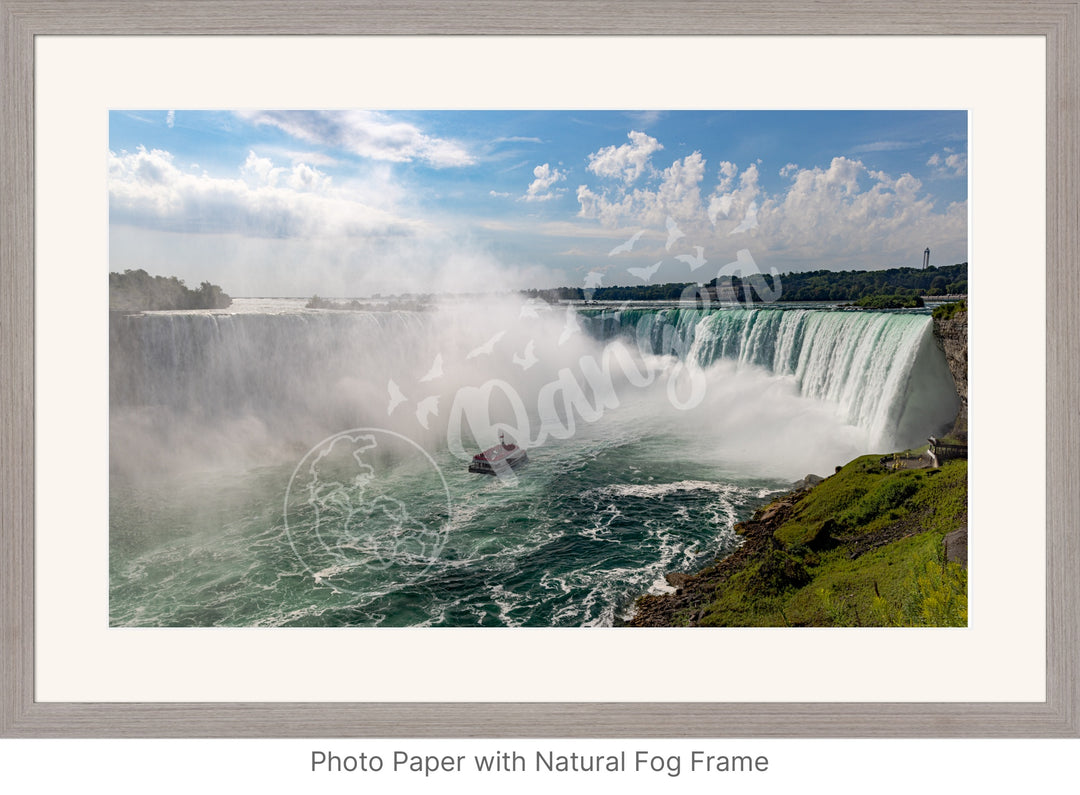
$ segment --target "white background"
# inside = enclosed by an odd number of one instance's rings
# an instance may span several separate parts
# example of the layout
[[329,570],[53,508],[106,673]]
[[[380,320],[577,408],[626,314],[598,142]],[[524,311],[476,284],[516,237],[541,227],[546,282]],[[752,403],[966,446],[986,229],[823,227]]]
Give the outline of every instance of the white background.
[[[871,793],[878,795],[960,792],[986,794],[1027,792],[1068,793],[1076,786],[1074,767],[1067,760],[1080,749],[1080,741],[866,740],[714,740],[546,741],[470,740],[445,741],[275,740],[180,740],[72,741],[5,741],[0,744],[0,763],[11,792],[84,792],[91,781],[117,795],[152,792],[156,795],[238,792],[279,793],[451,793],[595,793],[608,790],[628,795],[667,792],[724,793]],[[637,749],[665,755],[680,753],[685,761],[694,749],[713,754],[767,755],[770,769],[764,774],[691,774],[685,770],[677,779],[661,773],[564,774],[526,773],[432,775],[384,772],[376,775],[311,773],[312,750],[344,754],[381,754],[388,763],[396,749],[414,754],[467,755],[468,765],[473,754],[516,750],[532,761],[537,750],[584,754],[609,754],[625,749],[631,761]]]
[[[1025,433],[1025,468],[997,472],[980,452],[1015,448],[1015,416],[1030,430],[1044,426],[1044,49],[1039,39],[965,37],[601,39],[287,39],[46,37],[37,39],[37,435],[38,700],[917,700],[1041,700],[1043,696],[1044,447]],[[104,273],[108,270],[105,162],[108,108],[211,108],[219,107],[828,108],[970,108],[971,226],[971,626],[965,630],[722,630],[708,632],[589,630],[110,630],[107,625],[107,386]],[[90,777],[120,786],[153,781],[155,791],[188,791],[196,785],[261,781],[282,792],[302,785],[356,791],[374,783],[349,776],[313,778],[306,764],[315,742],[142,742],[5,742],[0,750],[6,768],[71,786]],[[743,746],[782,758],[762,780],[741,779],[736,792],[860,780],[893,792],[952,776],[973,786],[1036,774],[1041,763],[1052,767],[1061,744],[1003,743],[949,742],[752,742]],[[625,775],[603,781],[634,793],[670,782]],[[649,682],[639,672],[676,661],[682,674]],[[506,787],[509,778],[455,779],[475,791]],[[536,787],[576,786],[576,779],[536,779]],[[1023,268],[1024,294],[1018,297],[1010,287],[1017,268]],[[330,748],[352,754],[358,741],[336,741]],[[376,786],[402,792],[404,779],[394,777]],[[599,743],[571,743],[580,753]]]

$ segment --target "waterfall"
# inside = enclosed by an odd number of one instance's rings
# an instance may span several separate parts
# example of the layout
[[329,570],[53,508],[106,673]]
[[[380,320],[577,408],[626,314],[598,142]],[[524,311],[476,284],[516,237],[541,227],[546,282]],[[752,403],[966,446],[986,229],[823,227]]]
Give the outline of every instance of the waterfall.
[[873,447],[885,450],[922,444],[928,434],[938,432],[954,419],[959,403],[944,356],[933,340],[931,318],[927,314],[786,309],[677,309],[638,309],[592,315],[590,322],[593,333],[605,339],[621,336],[634,338],[644,353],[677,356],[705,368],[721,360],[731,360],[743,367],[763,368],[775,376],[794,379],[802,396],[835,405],[845,421],[867,431]]
[[[254,314],[228,314],[191,312],[110,315],[110,397],[112,406],[159,406],[208,416],[291,411],[299,407],[325,404],[327,393],[342,378],[375,380],[382,377],[386,362],[413,359],[428,329],[424,316],[413,312],[351,312]],[[380,392],[387,386],[384,378],[378,386]]]
[[[344,428],[377,425],[434,443],[445,430],[445,420],[457,388],[499,378],[514,385],[527,405],[536,406],[536,395],[562,373],[575,370],[582,356],[597,357],[604,342],[622,338],[647,356],[679,357],[708,371],[723,362],[734,386],[744,370],[795,385],[798,395],[833,411],[844,424],[860,429],[873,450],[887,451],[922,444],[928,434],[939,432],[954,419],[959,402],[943,355],[933,340],[931,318],[924,314],[788,309],[641,309],[575,313],[563,307],[549,309],[541,318],[530,320],[506,302],[481,309],[449,306],[426,311],[165,312],[110,316],[110,397],[116,445],[125,429],[139,428],[138,444],[146,434],[168,437],[160,443],[172,450],[191,443],[195,434],[244,440],[258,434],[277,439],[316,439]],[[392,381],[410,400],[396,409],[389,401],[388,386]],[[436,358],[445,364],[445,376],[425,379]],[[534,349],[540,364],[526,371],[523,353]],[[431,410],[428,416],[416,413],[426,397]],[[586,333],[567,337],[576,327],[575,316]]]

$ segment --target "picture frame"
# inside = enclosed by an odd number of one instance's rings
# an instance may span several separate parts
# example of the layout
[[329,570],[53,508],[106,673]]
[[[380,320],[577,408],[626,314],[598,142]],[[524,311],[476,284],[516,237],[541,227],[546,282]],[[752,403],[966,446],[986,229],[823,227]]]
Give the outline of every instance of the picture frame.
[[[979,0],[912,4],[899,9],[884,3],[821,2],[810,11],[789,0],[742,2],[514,2],[510,0],[406,1],[390,5],[371,1],[320,0],[299,5],[262,0],[105,2],[100,0],[0,2],[3,45],[0,199],[0,374],[0,623],[3,627],[0,737],[871,737],[1080,737],[1080,701],[1077,634],[1080,623],[1080,546],[1075,534],[1080,497],[1074,474],[1080,468],[1077,419],[1080,349],[1072,300],[1077,295],[1078,175],[1080,64],[1080,3]],[[59,703],[35,701],[34,590],[34,39],[51,35],[476,35],[720,35],[1029,35],[1045,37],[1047,57],[1047,232],[1046,701],[1038,703],[329,703]]]

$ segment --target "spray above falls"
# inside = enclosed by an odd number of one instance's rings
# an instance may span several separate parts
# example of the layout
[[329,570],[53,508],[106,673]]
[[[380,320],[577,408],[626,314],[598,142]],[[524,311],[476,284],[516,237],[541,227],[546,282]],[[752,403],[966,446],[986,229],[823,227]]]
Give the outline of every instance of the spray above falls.
[[[636,309],[579,312],[566,306],[526,312],[518,301],[504,301],[482,306],[449,305],[427,311],[329,311],[145,313],[111,318],[110,384],[115,444],[137,425],[130,441],[144,446],[149,439],[178,450],[204,434],[223,447],[250,439],[291,440],[298,444],[349,428],[370,425],[399,432],[430,448],[446,447],[448,415],[464,391],[498,381],[533,415],[558,383],[576,384],[593,400],[597,388],[584,377],[598,370],[611,377],[609,405],[648,402],[642,393],[661,395],[640,412],[659,428],[666,420],[704,422],[726,437],[756,434],[765,447],[822,445],[826,416],[848,445],[873,453],[917,445],[952,421],[959,403],[943,355],[933,341],[931,319],[923,314],[776,309]],[[663,381],[684,379],[691,371],[706,399],[696,413],[662,396]],[[553,402],[558,421],[573,428],[580,406],[558,394]],[[487,392],[482,394],[490,417],[498,418],[510,411]],[[814,412],[815,433],[799,428],[809,420],[791,418],[809,411]],[[469,456],[495,442],[478,436]],[[855,430],[864,441],[850,442]]]
[[606,338],[633,337],[641,350],[688,359],[704,369],[723,361],[735,363],[740,369],[761,368],[775,376],[792,379],[803,397],[833,405],[846,423],[867,431],[871,447],[880,451],[922,444],[929,433],[937,432],[955,417],[959,401],[944,358],[933,339],[931,318],[924,314],[787,309],[721,310],[695,309],[634,310],[594,315],[591,321],[595,333]]
[[[739,545],[733,527],[769,497],[810,472],[826,474],[856,456],[917,443],[953,418],[955,391],[926,315],[759,309],[586,311],[505,300],[479,305],[447,304],[424,311],[305,310],[299,302],[247,307],[240,298],[230,312],[158,312],[111,317],[110,494],[110,622],[117,626],[610,626],[629,598],[664,584],[664,572],[693,569]],[[500,439],[528,450],[529,463],[513,481],[469,474],[472,457]],[[456,406],[483,420],[461,424],[460,451],[453,448]]]

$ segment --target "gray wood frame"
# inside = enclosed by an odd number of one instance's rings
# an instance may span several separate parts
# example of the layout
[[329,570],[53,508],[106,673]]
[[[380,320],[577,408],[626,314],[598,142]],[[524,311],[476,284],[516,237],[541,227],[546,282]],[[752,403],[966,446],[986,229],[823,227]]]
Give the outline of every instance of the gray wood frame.
[[[0,101],[0,551],[0,737],[912,737],[1080,737],[1080,559],[1076,518],[1080,513],[1080,316],[1077,312],[1080,156],[1080,3],[1033,0],[954,0],[908,3],[822,0],[809,6],[796,0],[542,0],[528,3],[509,0],[310,0],[0,0]],[[34,701],[34,240],[33,81],[35,36],[54,34],[670,34],[1034,35],[1045,37],[1047,49],[1047,640],[1047,694],[1043,703],[794,703],[408,704],[386,703],[39,703]]]

